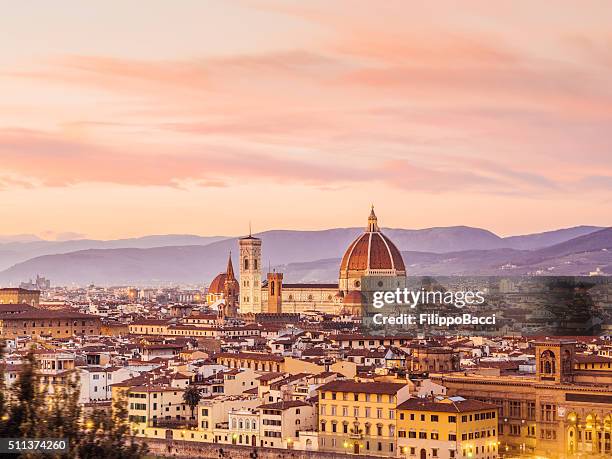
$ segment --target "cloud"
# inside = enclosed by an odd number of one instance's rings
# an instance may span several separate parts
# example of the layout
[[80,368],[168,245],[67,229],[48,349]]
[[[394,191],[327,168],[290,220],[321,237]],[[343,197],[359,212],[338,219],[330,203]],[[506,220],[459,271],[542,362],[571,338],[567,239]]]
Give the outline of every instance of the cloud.
[[335,180],[367,179],[368,171],[353,167],[344,167],[338,171],[327,165],[298,158],[279,157],[253,152],[236,151],[229,148],[203,144],[165,149],[159,145],[142,143],[121,149],[76,141],[69,141],[56,134],[22,129],[0,129],[0,168],[38,179],[43,184],[51,186],[63,186],[85,182],[101,182],[147,186],[174,186],[183,181],[194,182],[201,186],[225,186],[227,180],[240,181],[263,181],[272,178],[280,182],[297,182],[318,185]]
[[[597,59],[605,48],[602,38],[585,33],[569,41],[563,24],[551,31],[535,27],[533,43],[503,27],[482,27],[492,21],[481,4],[459,15],[428,15],[426,6],[385,1],[374,16],[360,2],[353,8],[320,3],[254,2],[245,2],[251,9],[288,15],[321,27],[329,33],[315,34],[300,48],[280,42],[278,48],[247,53],[170,59],[149,59],[90,54],[58,55],[3,73],[3,77],[40,86],[62,87],[68,106],[76,105],[75,116],[58,121],[58,129],[5,129],[0,132],[0,166],[25,183],[65,186],[83,182],[121,183],[138,186],[199,187],[228,187],[235,183],[277,182],[302,184],[318,189],[338,190],[374,182],[405,191],[453,192],[453,187],[479,194],[563,195],[574,192],[580,177],[606,176],[611,173],[612,80]],[[607,181],[596,178],[592,187],[603,187]]]
[[66,241],[84,239],[88,236],[82,233],[68,231],[66,232],[59,232],[48,230],[41,233],[42,238],[47,240],[62,241]]

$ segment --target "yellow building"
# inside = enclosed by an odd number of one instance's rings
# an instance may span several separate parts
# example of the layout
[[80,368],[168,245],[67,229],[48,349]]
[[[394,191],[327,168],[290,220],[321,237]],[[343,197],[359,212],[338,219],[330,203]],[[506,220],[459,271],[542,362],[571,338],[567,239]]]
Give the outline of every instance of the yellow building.
[[350,380],[329,382],[318,389],[319,397],[319,451],[351,453],[357,455],[396,456],[396,406],[408,398],[409,388],[408,384],[383,382],[357,382]]
[[19,288],[0,288],[0,304],[27,304],[35,307],[39,306],[40,291],[36,290],[31,290]]
[[220,353],[215,356],[218,363],[229,368],[245,368],[252,369],[256,371],[267,372],[281,372],[285,371],[284,358],[280,356],[269,354],[250,352],[240,352],[238,353]]
[[80,313],[72,310],[59,310],[55,311],[45,310],[31,310],[12,314],[0,315],[0,337],[5,338],[14,338],[20,336],[30,336],[33,338],[40,336],[47,336],[57,338],[64,338],[71,337],[75,335],[86,336],[95,336],[100,335],[101,322],[100,317],[93,315]]
[[470,372],[430,375],[432,381],[447,387],[447,394],[493,403],[499,407],[498,434],[502,453],[506,455],[529,454],[554,459],[572,458],[578,456],[612,457],[612,370],[607,370],[607,362],[592,366],[593,362],[576,355],[576,341],[550,339],[535,343],[536,373],[492,376],[474,374]]
[[410,398],[397,407],[397,447],[399,455],[411,459],[457,459],[461,458],[486,459],[494,459],[498,457],[498,440],[497,436],[498,406],[475,400],[467,400],[460,397],[437,399]]

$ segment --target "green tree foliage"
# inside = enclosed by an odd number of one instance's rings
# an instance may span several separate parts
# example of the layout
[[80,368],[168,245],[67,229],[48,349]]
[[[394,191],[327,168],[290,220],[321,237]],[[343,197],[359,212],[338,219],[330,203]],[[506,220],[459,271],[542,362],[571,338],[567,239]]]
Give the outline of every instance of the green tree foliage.
[[63,375],[50,386],[36,368],[34,355],[31,351],[27,356],[21,374],[10,390],[5,390],[4,381],[0,380],[0,392],[9,396],[0,400],[0,413],[2,417],[0,424],[0,437],[37,439],[44,438],[60,438],[68,440],[69,450],[64,453],[47,454],[39,453],[23,453],[19,457],[26,459],[34,459],[50,457],[61,459],[67,458],[116,459],[137,459],[143,457],[147,450],[146,445],[137,443],[131,432],[127,417],[126,401],[122,399],[115,402],[112,410],[97,410],[85,416],[79,402],[79,379],[76,370]]
[[147,451],[146,445],[137,443],[130,430],[130,426],[127,417],[127,410],[125,398],[118,398],[113,404],[112,414],[97,409],[89,419],[85,427],[85,436],[77,448],[78,457],[96,459],[137,459],[143,457]]
[[190,386],[183,392],[183,399],[186,404],[190,407],[191,411],[191,418],[194,419],[194,410],[198,405],[200,401],[201,396],[196,386]]

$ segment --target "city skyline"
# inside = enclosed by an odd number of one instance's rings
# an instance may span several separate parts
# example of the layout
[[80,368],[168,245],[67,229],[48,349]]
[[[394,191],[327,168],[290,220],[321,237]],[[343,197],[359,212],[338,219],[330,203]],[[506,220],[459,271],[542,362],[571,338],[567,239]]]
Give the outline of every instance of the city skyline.
[[476,1],[458,11],[451,1],[434,8],[418,2],[386,2],[372,15],[373,2],[315,2],[182,2],[180,7],[162,2],[109,2],[94,4],[64,1],[52,7],[7,4],[2,27],[6,34],[0,57],[0,196],[3,207],[3,235],[31,233],[51,240],[68,236],[108,239],[155,234],[239,235],[251,220],[255,231],[362,226],[363,211],[373,202],[389,228],[420,228],[462,225],[485,228],[503,237],[581,225],[611,226],[612,138],[612,85],[610,58],[612,6],[603,2],[559,2],[553,16],[526,2],[492,5]]

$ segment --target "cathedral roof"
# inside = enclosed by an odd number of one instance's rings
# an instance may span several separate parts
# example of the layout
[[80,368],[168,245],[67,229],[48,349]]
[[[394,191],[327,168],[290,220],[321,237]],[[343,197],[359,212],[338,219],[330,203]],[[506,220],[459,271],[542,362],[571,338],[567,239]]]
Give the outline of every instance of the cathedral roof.
[[346,294],[346,295],[343,299],[343,304],[348,305],[361,305],[364,301],[363,295],[360,291],[354,290]]
[[378,227],[377,218],[372,207],[368,221],[368,225],[365,232],[359,236],[350,244],[343,257],[340,268],[341,271],[353,270],[357,271],[376,270],[394,270],[398,272],[405,272],[405,266],[400,252],[390,239],[383,234]]
[[209,287],[208,292],[211,293],[216,294],[220,294],[224,293],[224,287],[227,276],[227,274],[225,273],[220,273],[214,278]]

